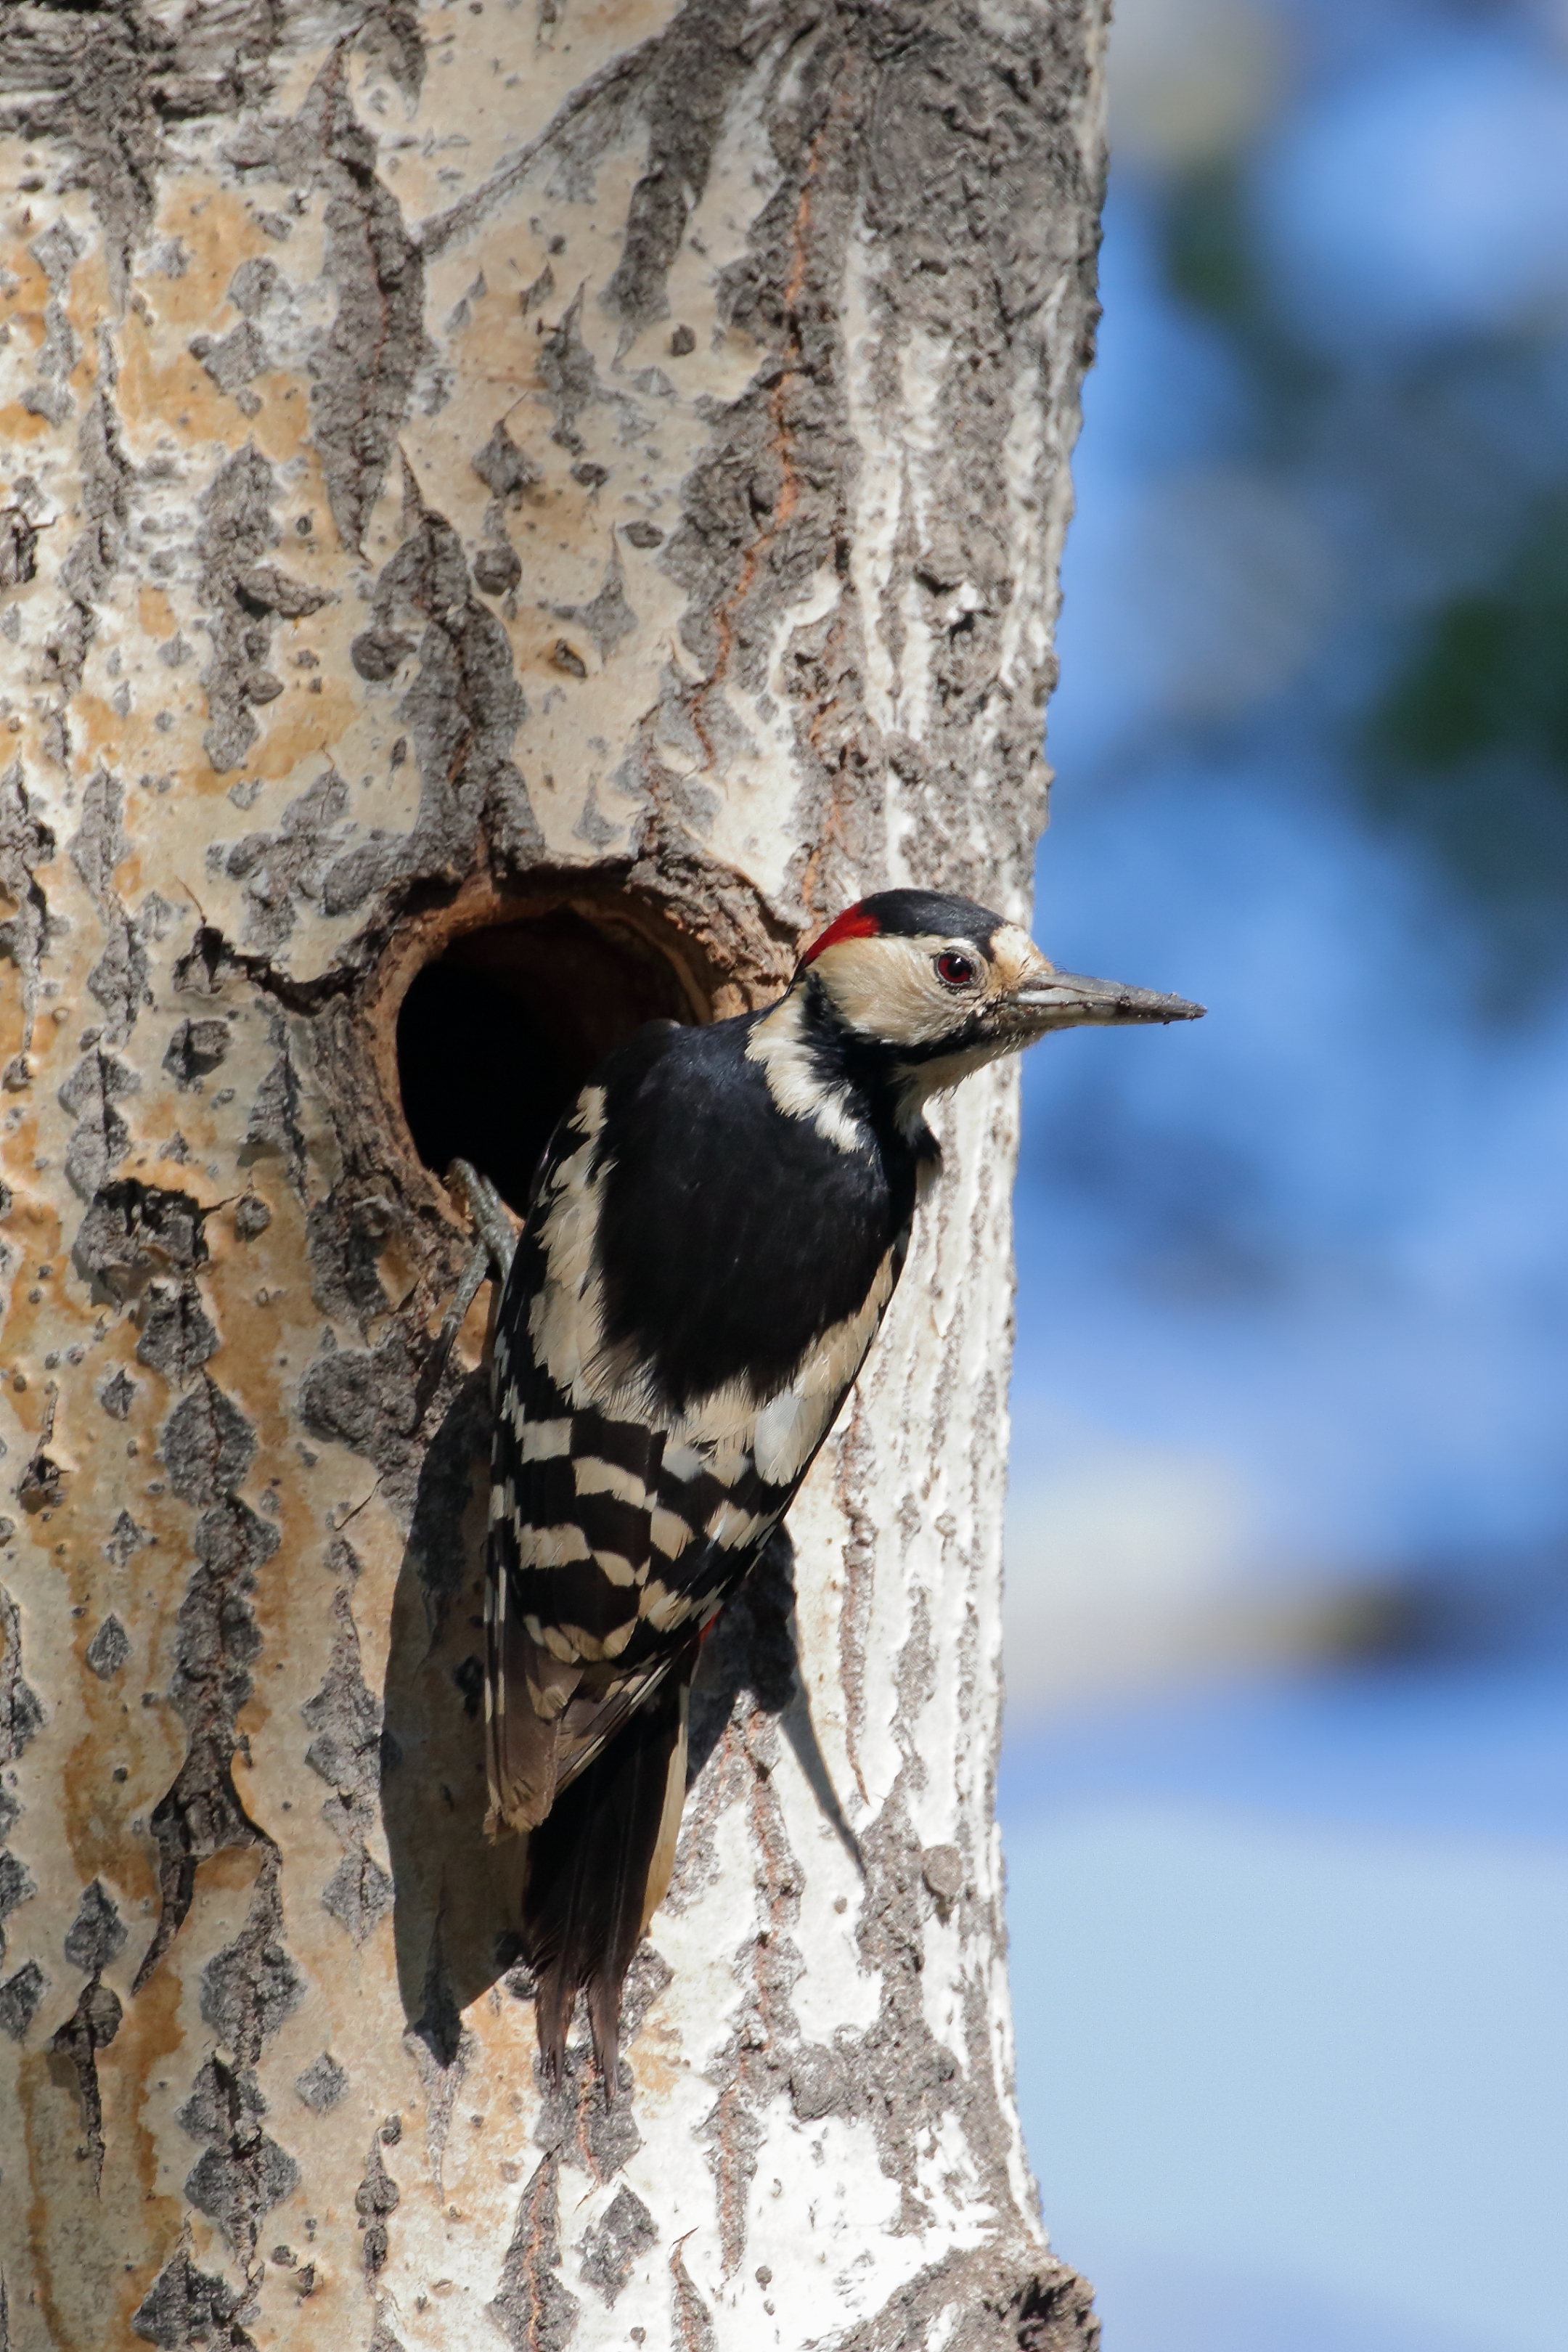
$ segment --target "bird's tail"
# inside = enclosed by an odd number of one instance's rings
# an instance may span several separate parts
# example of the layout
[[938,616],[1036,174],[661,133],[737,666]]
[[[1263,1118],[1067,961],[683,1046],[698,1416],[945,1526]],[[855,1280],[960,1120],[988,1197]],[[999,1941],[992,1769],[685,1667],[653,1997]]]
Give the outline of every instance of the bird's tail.
[[595,2048],[609,2098],[616,2093],[620,2005],[624,1980],[643,1931],[669,1885],[684,1796],[690,1663],[683,1662],[634,1713],[591,1764],[557,1795],[547,1818],[531,1832],[521,1920],[524,1946],[536,1978],[536,2020],[545,2066],[558,2081],[577,1992],[585,1989]]

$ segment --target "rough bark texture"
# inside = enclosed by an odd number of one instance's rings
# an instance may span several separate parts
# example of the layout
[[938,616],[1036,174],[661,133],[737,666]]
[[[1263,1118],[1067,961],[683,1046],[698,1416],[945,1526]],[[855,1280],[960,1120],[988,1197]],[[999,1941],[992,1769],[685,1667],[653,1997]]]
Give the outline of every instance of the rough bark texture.
[[[475,1671],[484,1297],[424,1424],[414,1394],[465,1234],[403,1122],[393,1024],[412,972],[467,927],[570,909],[700,1015],[775,992],[805,932],[865,888],[916,879],[1023,912],[1046,787],[1039,747],[1069,445],[1093,318],[1100,0],[123,0],[120,6],[10,5],[0,21],[0,1001],[6,1321],[0,1391],[0,2345],[419,2347],[1086,2347],[1097,2337],[1086,2290],[1047,2252],[1013,2111],[994,1778],[1013,1081],[976,1082],[948,1123],[949,1166],[877,1354],[779,1545],[709,1650],[679,1876],[629,1984],[623,2098],[606,2109],[584,2065],[544,2099],[513,1931],[520,1849],[485,1846]],[[537,1020],[556,1019],[548,958],[535,971]]]

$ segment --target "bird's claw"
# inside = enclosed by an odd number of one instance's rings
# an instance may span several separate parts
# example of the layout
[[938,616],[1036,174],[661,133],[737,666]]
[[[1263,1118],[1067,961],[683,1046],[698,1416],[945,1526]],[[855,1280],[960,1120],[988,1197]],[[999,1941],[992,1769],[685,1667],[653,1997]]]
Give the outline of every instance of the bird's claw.
[[422,1373],[416,1394],[416,1432],[421,1426],[445,1370],[458,1332],[487,1275],[495,1276],[498,1289],[504,1285],[515,1248],[515,1234],[504,1204],[493,1183],[464,1160],[454,1160],[447,1171],[447,1184],[458,1189],[466,1200],[477,1238]]

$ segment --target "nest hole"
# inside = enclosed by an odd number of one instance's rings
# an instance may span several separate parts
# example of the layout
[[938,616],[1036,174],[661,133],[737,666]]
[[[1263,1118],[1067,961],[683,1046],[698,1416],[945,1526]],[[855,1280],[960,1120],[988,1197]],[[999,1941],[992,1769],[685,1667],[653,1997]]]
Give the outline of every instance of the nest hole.
[[693,1007],[676,968],[640,931],[605,918],[593,922],[574,909],[560,908],[463,933],[418,972],[404,996],[395,1030],[398,1075],[405,1117],[419,1159],[439,1177],[455,1158],[465,1158],[493,1181],[510,1206],[523,1213],[534,1171],[553,1128],[603,1056],[650,1020],[692,1021]]

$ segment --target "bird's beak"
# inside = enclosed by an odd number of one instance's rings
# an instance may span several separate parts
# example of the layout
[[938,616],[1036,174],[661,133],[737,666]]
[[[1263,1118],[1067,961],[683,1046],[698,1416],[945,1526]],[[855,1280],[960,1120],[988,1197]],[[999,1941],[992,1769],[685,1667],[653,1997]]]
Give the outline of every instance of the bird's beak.
[[1029,973],[1004,1003],[1005,1008],[1035,1034],[1075,1025],[1167,1023],[1201,1018],[1207,1008],[1181,997],[1099,979],[1063,972],[1047,965]]

